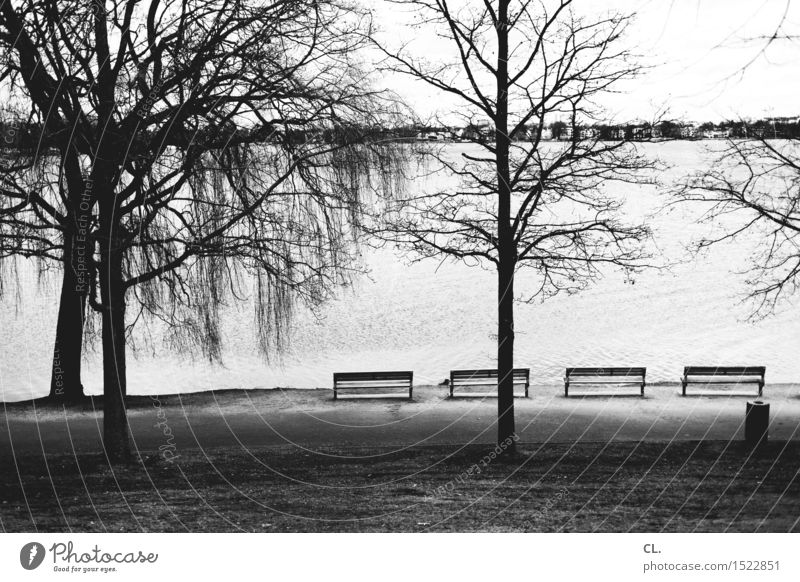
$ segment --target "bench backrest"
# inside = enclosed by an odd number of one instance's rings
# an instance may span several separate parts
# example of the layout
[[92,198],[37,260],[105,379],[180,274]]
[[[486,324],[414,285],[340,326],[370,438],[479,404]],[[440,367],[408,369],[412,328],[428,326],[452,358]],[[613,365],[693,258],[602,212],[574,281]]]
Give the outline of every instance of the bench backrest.
[[354,372],[334,373],[333,378],[334,386],[341,388],[378,387],[388,387],[411,386],[413,382],[413,371],[383,371],[381,372]]
[[684,368],[684,376],[688,376],[692,375],[697,376],[759,376],[763,378],[765,374],[766,367],[762,366],[688,366]]
[[598,376],[643,377],[646,373],[646,367],[575,367],[571,368],[566,368],[566,377],[589,376]]
[[[450,370],[450,377],[451,383],[487,383],[488,380],[497,380],[499,372],[495,369],[476,369],[474,370]],[[515,383],[523,383],[528,384],[529,380],[530,368],[515,368],[513,371],[513,378]]]

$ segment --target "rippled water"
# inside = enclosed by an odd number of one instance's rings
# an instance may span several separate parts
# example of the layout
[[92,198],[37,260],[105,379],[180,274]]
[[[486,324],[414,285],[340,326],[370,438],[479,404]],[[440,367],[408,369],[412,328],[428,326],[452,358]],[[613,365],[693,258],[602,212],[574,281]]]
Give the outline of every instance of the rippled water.
[[[224,368],[202,360],[165,354],[159,342],[129,358],[128,386],[131,394],[171,393],[226,388],[300,387],[330,387],[333,371],[384,369],[414,369],[416,384],[435,383],[445,378],[451,368],[494,366],[495,273],[463,265],[430,261],[409,265],[401,255],[384,250],[364,253],[371,273],[323,309],[321,321],[301,312],[295,323],[292,342],[282,366],[266,363],[255,350],[252,309],[247,304],[229,309],[224,316]],[[800,313],[789,307],[777,316],[755,323],[746,323],[747,306],[737,304],[745,290],[741,274],[755,241],[741,241],[714,248],[701,258],[674,265],[670,270],[646,272],[627,282],[623,273],[611,272],[589,290],[575,296],[559,296],[542,303],[516,305],[516,365],[531,368],[535,383],[558,383],[566,366],[597,365],[647,366],[649,381],[676,381],[684,364],[766,364],[768,382],[800,381],[800,360],[796,357],[800,336]],[[22,297],[6,296],[0,306],[0,324],[3,328],[0,362],[0,398],[12,401],[46,394],[49,383],[49,366],[55,323],[57,290],[37,288],[33,275],[22,270]],[[649,218],[660,253],[671,263],[687,258],[683,246],[706,229],[696,224],[699,208],[674,208]],[[649,150],[674,167],[662,177],[666,182],[700,164],[702,149],[697,142],[649,145]],[[656,211],[665,200],[655,187],[622,186],[630,217],[645,217]],[[85,385],[92,394],[102,392],[99,354],[88,355],[85,370]],[[519,293],[526,289],[525,275],[516,282]]]

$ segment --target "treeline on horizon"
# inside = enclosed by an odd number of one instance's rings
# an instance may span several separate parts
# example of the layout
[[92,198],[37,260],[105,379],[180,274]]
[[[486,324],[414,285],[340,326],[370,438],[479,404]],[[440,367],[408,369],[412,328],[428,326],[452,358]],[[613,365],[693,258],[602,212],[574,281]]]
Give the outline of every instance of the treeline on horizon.
[[[190,133],[178,130],[172,131],[162,145],[188,149],[195,148],[202,150],[213,148],[221,149],[233,145],[261,143],[301,144],[315,141],[334,144],[348,144],[357,143],[359,139],[366,141],[374,141],[378,137],[386,138],[393,131],[380,128],[365,128],[352,126],[318,129],[286,129],[282,126],[273,126],[259,125],[251,127],[237,127],[229,124],[224,127],[210,126],[204,127]],[[56,147],[60,136],[56,133],[44,130],[40,124],[10,119],[0,119],[0,149],[16,149],[28,152],[45,151]],[[145,144],[150,137],[143,131],[137,140]]]
[[[525,125],[511,138],[520,141],[530,141],[536,139],[569,140],[575,137],[582,139],[594,138],[607,141],[622,140],[632,141],[654,139],[752,138],[800,139],[800,116],[796,117],[766,118],[750,121],[737,121],[729,120],[717,123],[710,122],[694,123],[675,120],[665,120],[653,123],[645,122],[630,122],[623,124],[605,124],[599,123],[589,124],[577,122],[573,124],[562,121],[555,121],[542,127],[538,125]],[[487,122],[480,124],[470,124],[462,128],[425,125],[410,128],[409,134],[421,138],[432,135],[446,135],[471,141],[494,138],[491,127]]]
[[[742,121],[703,122],[698,124],[667,120],[654,123],[596,124],[569,124],[563,121],[556,121],[541,127],[537,125],[525,125],[511,138],[517,141],[582,139],[642,141],[655,139],[686,140],[731,138],[800,139],[800,116]],[[490,141],[494,139],[494,130],[489,123],[468,124],[462,127],[414,123],[390,128],[346,126],[332,128],[290,129],[262,126],[243,128],[204,128],[190,135],[171,135],[169,145],[185,148],[194,144],[208,147],[210,140],[218,142],[220,148],[233,144],[254,143],[302,143],[313,141],[328,143],[352,143],[362,140],[368,142],[381,140],[468,141]],[[16,149],[28,151],[46,151],[55,145],[58,136],[44,132],[40,124],[12,119],[0,119],[0,149]]]

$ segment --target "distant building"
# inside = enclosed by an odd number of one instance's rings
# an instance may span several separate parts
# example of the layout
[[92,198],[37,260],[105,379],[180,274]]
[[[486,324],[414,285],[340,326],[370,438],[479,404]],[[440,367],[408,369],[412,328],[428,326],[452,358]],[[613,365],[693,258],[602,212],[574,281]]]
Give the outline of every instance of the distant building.
[[477,141],[480,136],[477,127],[473,126],[467,126],[461,130],[459,138],[466,141]]
[[625,128],[620,127],[616,127],[611,129],[611,138],[615,140],[624,140],[626,136]]
[[537,126],[533,126],[527,128],[520,137],[521,140],[532,142],[537,139],[546,140],[553,140],[553,132],[551,128]]
[[449,136],[448,132],[441,130],[437,130],[427,129],[422,131],[421,131],[416,134],[416,139],[422,141],[443,141],[447,140]]
[[681,126],[680,131],[680,136],[683,138],[692,138],[696,137],[697,133],[697,129],[695,125],[684,125],[686,126]]
[[633,128],[632,136],[634,140],[641,140],[650,139],[652,136],[652,128],[649,126],[637,126]]
[[477,124],[471,124],[459,130],[452,130],[459,140],[481,142],[490,141],[494,139],[494,130],[493,126],[485,122]]
[[493,126],[489,122],[485,122],[479,124],[476,126],[480,139],[487,141],[493,141],[495,136],[495,131]]
[[769,123],[792,124],[800,124],[800,117],[769,117],[764,120]]
[[582,128],[580,131],[580,136],[582,140],[587,140],[596,138],[599,132],[594,128]]
[[718,129],[715,128],[711,129],[707,129],[703,131],[703,137],[706,139],[724,139],[730,137],[732,130],[730,129]]

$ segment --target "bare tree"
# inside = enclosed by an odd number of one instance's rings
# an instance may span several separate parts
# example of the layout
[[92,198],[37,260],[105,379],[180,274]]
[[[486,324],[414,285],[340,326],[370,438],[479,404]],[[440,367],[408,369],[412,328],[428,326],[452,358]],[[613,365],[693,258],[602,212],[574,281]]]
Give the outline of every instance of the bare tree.
[[[60,196],[69,213],[88,207],[91,216],[77,218],[88,248],[85,255],[89,303],[101,317],[104,382],[104,448],[111,461],[125,460],[129,454],[126,410],[126,329],[143,317],[158,318],[174,329],[181,342],[201,346],[211,358],[219,355],[218,307],[235,291],[243,273],[253,275],[257,322],[263,349],[278,335],[296,297],[319,302],[331,284],[343,281],[348,271],[347,242],[360,206],[359,193],[368,186],[374,168],[391,171],[392,161],[362,127],[377,125],[382,110],[381,95],[371,90],[352,55],[363,42],[361,13],[338,1],[154,0],[145,4],[136,0],[95,1],[84,4],[55,0],[2,3],[0,17],[13,89],[26,96],[48,128],[68,135],[82,182],[77,203]],[[125,318],[132,299],[137,311],[131,321]],[[45,220],[56,220],[58,211],[52,208]]]
[[794,296],[800,285],[800,144],[797,139],[778,139],[753,136],[760,130],[750,129],[750,139],[730,139],[722,149],[718,148],[710,154],[710,163],[671,191],[678,201],[702,204],[704,221],[713,227],[714,231],[696,243],[696,250],[701,250],[719,242],[756,237],[760,241],[752,260],[752,267],[747,274],[746,282],[750,289],[746,295],[751,303],[751,318],[759,318],[773,313],[780,304]]
[[[5,278],[19,257],[36,260],[40,276],[55,264],[63,265],[59,306],[51,373],[49,398],[60,402],[77,400],[84,395],[81,377],[81,355],[88,286],[85,275],[85,238],[80,234],[88,231],[92,214],[88,207],[81,208],[81,199],[84,189],[79,162],[79,153],[57,117],[49,117],[49,124],[53,134],[49,137],[43,130],[38,109],[29,104],[29,111],[6,110],[0,166],[3,186],[0,190],[0,259],[4,267],[0,279]],[[8,57],[6,40],[0,34],[0,49]],[[9,67],[5,74],[13,76],[13,68]],[[4,89],[11,89],[10,84],[5,84]]]
[[[397,4],[416,8],[418,25],[433,27],[437,35],[447,39],[453,51],[453,61],[430,63],[413,53],[413,45],[397,48],[381,42],[385,69],[413,77],[460,101],[461,125],[490,130],[470,132],[469,139],[479,147],[454,159],[445,149],[434,154],[439,165],[461,181],[458,187],[405,197],[389,203],[376,234],[410,248],[418,257],[447,256],[496,268],[498,276],[497,297],[498,443],[514,442],[515,429],[513,391],[515,272],[529,266],[539,275],[539,286],[521,294],[524,300],[583,289],[600,271],[602,264],[633,268],[642,263],[641,241],[648,234],[644,226],[622,224],[616,216],[621,204],[602,188],[613,181],[640,181],[648,164],[626,141],[602,142],[592,131],[581,132],[580,124],[590,125],[599,113],[595,99],[640,70],[620,41],[630,17],[612,15],[584,21],[573,12],[570,0],[536,2],[503,0],[450,3],[446,0],[416,0]],[[558,120],[565,124],[564,142],[545,142],[547,125]]]
[[[774,64],[770,50],[796,42],[800,38],[793,26],[793,20],[790,14],[791,8],[791,0],[782,0],[774,5],[778,8],[774,22],[770,29],[760,34],[746,34],[734,39],[740,47],[750,49],[750,54],[737,69],[722,79],[723,82],[733,79],[742,80],[757,63],[762,62]],[[713,48],[717,49],[724,48],[734,35],[732,32],[727,38]],[[747,29],[743,24],[742,28]]]
[[[709,161],[705,168],[693,174],[670,191],[677,201],[702,204],[705,212],[702,220],[713,228],[709,235],[696,242],[695,250],[700,251],[718,243],[753,237],[761,241],[751,259],[752,266],[744,275],[749,290],[744,298],[750,305],[750,319],[757,319],[770,315],[794,296],[800,283],[800,209],[800,153],[798,139],[779,130],[773,120],[772,127],[759,122],[751,125],[741,122],[744,139],[729,138],[722,149],[713,146],[706,149]],[[791,14],[791,0],[783,0],[778,6],[777,18],[771,30],[763,34],[746,34],[741,40],[754,51],[724,82],[734,77],[741,81],[758,62],[774,66],[782,64],[771,58],[770,51],[785,48],[799,39]]]

